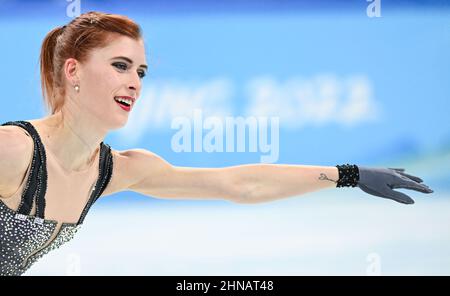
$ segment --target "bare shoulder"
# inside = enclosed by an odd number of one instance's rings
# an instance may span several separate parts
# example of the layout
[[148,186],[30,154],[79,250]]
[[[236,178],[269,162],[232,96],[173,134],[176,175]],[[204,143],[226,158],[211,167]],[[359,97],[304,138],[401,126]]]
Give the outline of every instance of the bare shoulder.
[[22,128],[15,126],[0,126],[0,196],[8,196],[9,193],[13,193],[18,188],[23,177],[26,172],[33,155],[34,144],[32,139]]
[[158,155],[148,150],[136,148],[122,151],[111,149],[111,151],[113,158],[113,173],[110,182],[105,190],[102,194],[102,196],[108,195],[122,191],[130,190],[134,184],[136,184],[143,179],[150,176],[157,178],[160,178],[168,175],[173,166]]

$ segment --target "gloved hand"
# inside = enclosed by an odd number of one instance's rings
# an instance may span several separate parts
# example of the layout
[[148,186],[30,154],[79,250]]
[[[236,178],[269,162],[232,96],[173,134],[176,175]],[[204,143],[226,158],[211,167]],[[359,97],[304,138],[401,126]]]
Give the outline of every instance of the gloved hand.
[[359,173],[359,180],[357,185],[360,189],[369,194],[385,198],[391,199],[398,202],[406,204],[413,204],[414,200],[404,193],[392,190],[398,188],[403,188],[415,190],[424,193],[432,193],[433,191],[427,185],[423,184],[423,180],[418,177],[404,173],[404,169],[398,169],[390,168],[386,169],[382,168],[375,168],[359,167],[358,165]]

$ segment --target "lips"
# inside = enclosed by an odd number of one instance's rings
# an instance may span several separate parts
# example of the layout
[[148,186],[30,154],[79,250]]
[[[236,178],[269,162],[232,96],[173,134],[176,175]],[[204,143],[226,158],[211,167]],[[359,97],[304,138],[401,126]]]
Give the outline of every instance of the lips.
[[118,102],[122,102],[130,106],[134,105],[134,103],[136,99],[134,97],[126,96],[116,96],[115,95],[114,100]]
[[126,96],[117,96],[115,97],[114,98],[115,102],[124,110],[126,111],[130,111],[133,105],[134,105],[135,99],[134,97]]
[[124,99],[128,101],[131,101],[131,105],[133,105],[136,99],[134,97],[126,96],[116,96],[113,98],[117,101],[119,99]]

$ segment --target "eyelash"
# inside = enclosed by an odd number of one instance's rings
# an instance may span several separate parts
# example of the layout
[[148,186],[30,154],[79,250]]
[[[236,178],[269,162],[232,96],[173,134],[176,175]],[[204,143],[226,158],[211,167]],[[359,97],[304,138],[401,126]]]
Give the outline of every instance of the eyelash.
[[[123,71],[127,70],[127,64],[118,62],[114,63],[112,65],[117,68]],[[138,71],[138,74],[141,79],[145,77],[146,75],[147,74],[143,71]],[[122,67],[124,68],[121,68]]]

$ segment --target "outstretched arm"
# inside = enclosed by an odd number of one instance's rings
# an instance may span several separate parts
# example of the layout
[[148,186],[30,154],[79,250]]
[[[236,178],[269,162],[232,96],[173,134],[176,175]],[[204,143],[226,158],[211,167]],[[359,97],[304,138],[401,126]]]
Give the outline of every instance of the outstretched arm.
[[238,188],[239,194],[238,202],[243,203],[260,203],[272,201],[293,196],[301,195],[306,193],[328,188],[334,188],[338,179],[338,171],[336,167],[329,166],[296,165],[286,164],[249,164],[229,167],[223,169],[229,175],[234,187]]
[[142,149],[133,149],[117,153],[115,169],[119,170],[115,174],[122,184],[120,190],[114,191],[129,190],[160,198],[187,199],[220,199],[246,204],[266,202],[288,197],[295,196],[321,189],[335,187],[338,176],[338,171],[336,167],[300,165],[266,164],[251,164],[218,168],[199,168],[174,166],[152,152]]
[[244,203],[260,203],[303,194],[321,189],[335,187],[357,187],[368,194],[389,199],[405,204],[413,204],[414,200],[407,195],[394,189],[409,189],[428,194],[434,191],[424,184],[422,179],[416,176],[408,174],[401,168],[373,168],[344,165],[339,167],[341,171],[335,166],[286,165],[254,164],[226,168],[234,179],[233,183],[242,189],[240,193],[240,201]]
[[115,158],[117,163],[115,166],[117,191],[129,190],[160,198],[187,199],[221,199],[239,203],[250,204],[267,202],[328,188],[332,188],[344,186],[357,186],[366,193],[404,203],[413,203],[412,199],[405,194],[391,189],[398,188],[411,189],[425,193],[434,192],[424,184],[420,178],[407,174],[401,169],[381,169],[352,166],[344,169],[333,166],[323,166],[280,164],[250,164],[217,168],[198,168],[174,166],[152,152],[142,149],[134,149],[118,153]]

